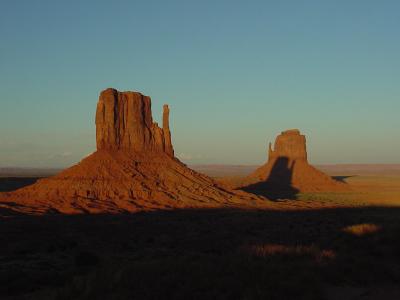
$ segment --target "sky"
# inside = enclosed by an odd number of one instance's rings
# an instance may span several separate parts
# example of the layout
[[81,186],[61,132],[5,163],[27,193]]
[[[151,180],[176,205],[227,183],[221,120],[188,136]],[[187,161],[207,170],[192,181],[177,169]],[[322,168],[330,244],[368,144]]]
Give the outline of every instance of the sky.
[[154,118],[160,122],[163,103],[168,103],[171,109],[170,122],[175,153],[185,162],[191,164],[261,164],[267,159],[267,145],[284,129],[298,128],[306,135],[310,162],[317,164],[358,163],[400,163],[400,0],[348,0],[212,1],[116,1],[0,0],[0,167],[64,167],[74,164],[95,150],[95,109],[100,91],[109,87],[139,91],[151,97]]

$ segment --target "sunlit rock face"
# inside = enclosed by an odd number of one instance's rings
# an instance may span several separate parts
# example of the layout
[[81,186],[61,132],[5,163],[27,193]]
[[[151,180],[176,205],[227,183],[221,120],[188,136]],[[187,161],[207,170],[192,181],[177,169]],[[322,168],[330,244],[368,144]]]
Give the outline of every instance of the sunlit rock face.
[[97,106],[96,117],[96,133],[97,149],[100,150],[106,149],[111,150],[129,150],[135,152],[151,151],[160,152],[164,152],[173,157],[174,153],[171,141],[171,135],[169,127],[169,109],[168,105],[164,105],[163,120],[163,128],[160,128],[157,123],[153,122],[150,97],[141,94],[137,92],[120,92],[114,89],[107,89],[101,92]]
[[[11,193],[0,193],[0,205],[6,205],[8,210],[35,214],[58,213],[70,214],[87,213],[121,213],[160,209],[198,208],[235,206],[264,206],[265,200],[243,192],[229,190],[209,177],[194,171],[174,157],[174,152],[169,124],[169,106],[164,104],[162,129],[153,121],[151,109],[151,98],[136,92],[120,92],[114,89],[106,89],[100,93],[96,114],[96,130],[97,150],[77,164],[52,177],[39,180],[34,184]],[[13,203],[12,207],[6,203]]]

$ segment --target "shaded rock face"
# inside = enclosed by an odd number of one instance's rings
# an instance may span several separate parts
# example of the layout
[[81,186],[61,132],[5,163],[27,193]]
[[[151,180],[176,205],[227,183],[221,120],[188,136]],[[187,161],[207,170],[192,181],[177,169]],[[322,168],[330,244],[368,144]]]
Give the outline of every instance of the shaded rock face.
[[160,128],[157,123],[153,122],[151,108],[151,98],[136,92],[119,92],[114,89],[108,89],[101,92],[97,106],[96,117],[96,138],[98,150],[126,150],[136,152],[150,151],[159,152],[164,152],[172,156],[174,155],[171,139],[171,135],[169,127],[169,110],[168,105],[164,105],[163,122],[163,128]]

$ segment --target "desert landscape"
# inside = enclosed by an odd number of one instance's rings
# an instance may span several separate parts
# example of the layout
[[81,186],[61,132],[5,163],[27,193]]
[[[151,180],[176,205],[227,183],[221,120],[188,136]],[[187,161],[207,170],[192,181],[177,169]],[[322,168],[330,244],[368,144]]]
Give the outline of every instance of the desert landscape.
[[136,92],[120,92],[114,89],[106,89],[100,93],[96,115],[96,129],[97,150],[78,164],[60,172],[50,169],[2,169],[0,181],[1,248],[0,295],[4,299],[216,299],[394,299],[400,296],[399,240],[400,230],[400,165],[328,165],[315,168],[308,163],[306,139],[297,129],[284,131],[277,137],[274,147],[269,146],[267,163],[262,166],[194,165],[190,168],[175,157],[169,125],[169,107],[164,104],[162,129],[152,120],[151,99]]
[[400,300],[400,34],[400,0],[293,1],[182,1],[178,0],[160,1],[34,1],[20,0],[1,2],[0,22],[0,300],[112,300],[117,299],[160,300]]
[[[231,298],[236,299],[396,299],[399,295],[399,220],[400,174],[398,165],[388,166],[361,166],[320,166],[331,175],[345,174],[345,181],[353,190],[345,193],[307,193],[298,195],[297,199],[280,200],[274,203],[279,209],[248,209],[226,208],[188,209],[144,212],[131,215],[119,214],[22,216],[3,210],[0,227],[2,240],[1,257],[1,299],[93,299],[127,298],[150,299],[162,298],[175,299]],[[2,191],[11,180],[3,176],[0,180]],[[209,167],[209,175],[218,172],[218,167]],[[326,204],[330,208],[320,208]]]

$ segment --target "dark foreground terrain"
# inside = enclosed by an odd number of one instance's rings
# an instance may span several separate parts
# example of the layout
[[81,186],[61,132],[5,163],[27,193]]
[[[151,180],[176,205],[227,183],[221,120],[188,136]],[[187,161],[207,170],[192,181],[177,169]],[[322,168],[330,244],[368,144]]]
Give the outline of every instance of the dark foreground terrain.
[[[161,211],[121,215],[86,215],[68,216],[56,215],[38,216],[16,215],[0,206],[0,299],[341,299],[400,299],[400,174],[354,174],[353,170],[342,177],[352,186],[352,192],[339,194],[327,193],[297,195],[294,199],[272,201],[270,210],[213,209]],[[8,191],[30,184],[38,178],[26,177],[0,177],[0,191]]]
[[355,299],[398,299],[400,280],[400,208],[371,208],[360,208],[287,211],[199,210],[187,210],[119,215],[44,216],[40,217],[26,216],[0,218],[0,299],[7,299]]

